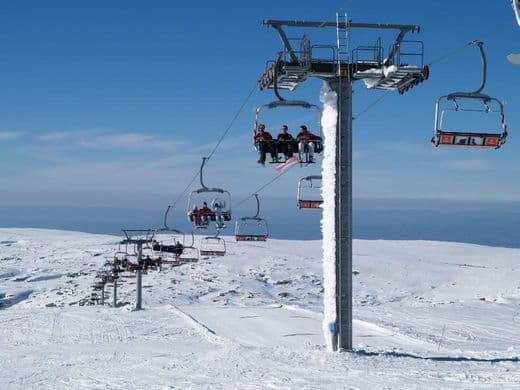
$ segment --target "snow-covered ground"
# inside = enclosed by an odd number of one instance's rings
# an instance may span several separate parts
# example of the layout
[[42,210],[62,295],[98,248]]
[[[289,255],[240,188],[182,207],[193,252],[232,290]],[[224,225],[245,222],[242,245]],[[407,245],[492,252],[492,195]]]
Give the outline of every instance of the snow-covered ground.
[[475,245],[420,241],[354,241],[354,353],[331,353],[326,351],[321,329],[323,305],[321,242],[271,240],[265,243],[236,242],[228,238],[228,255],[143,275],[143,311],[131,311],[135,301],[135,279],[123,279],[119,288],[121,307],[78,305],[90,292],[95,274],[116,249],[118,237],[35,229],[0,229],[0,389],[193,388],[223,389],[384,388],[518,388],[520,384],[520,250],[486,247]]

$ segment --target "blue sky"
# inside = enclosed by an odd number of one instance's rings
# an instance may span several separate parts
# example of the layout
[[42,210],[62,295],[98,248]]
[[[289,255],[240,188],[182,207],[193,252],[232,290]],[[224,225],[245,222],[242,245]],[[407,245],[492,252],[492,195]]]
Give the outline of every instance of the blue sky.
[[[520,33],[508,0],[495,1],[419,2],[412,0],[392,2],[359,0],[332,2],[266,0],[259,2],[229,1],[217,2],[201,1],[179,5],[171,1],[92,1],[80,7],[65,1],[26,1],[4,3],[0,10],[1,83],[0,102],[0,166],[1,206],[49,205],[146,207],[171,202],[192,177],[203,156],[207,155],[253,87],[268,60],[281,48],[276,31],[261,26],[261,19],[333,20],[336,9],[347,10],[352,21],[421,24],[421,34],[409,37],[425,41],[425,64],[476,38],[483,38],[489,59],[487,93],[505,101],[510,133],[508,143],[499,151],[441,150],[431,147],[435,98],[452,91],[476,89],[480,80],[480,61],[477,50],[472,47],[431,66],[431,79],[402,96],[392,93],[354,122],[354,196],[365,198],[428,198],[520,201],[520,144],[518,140],[520,67],[507,63],[505,55],[520,50]],[[259,168],[250,141],[254,107],[276,99],[271,91],[255,92],[208,166],[206,184],[228,189],[240,200],[274,176],[273,167]],[[319,166],[306,169],[296,168],[269,189],[270,195],[294,196],[298,177],[319,173]],[[383,92],[366,90],[361,81],[354,85],[354,113],[359,113]],[[320,80],[311,80],[287,97],[319,103]],[[334,32],[308,32],[313,43],[334,44]],[[310,118],[288,110],[285,122],[295,125]],[[372,34],[353,34],[353,45],[373,42]]]

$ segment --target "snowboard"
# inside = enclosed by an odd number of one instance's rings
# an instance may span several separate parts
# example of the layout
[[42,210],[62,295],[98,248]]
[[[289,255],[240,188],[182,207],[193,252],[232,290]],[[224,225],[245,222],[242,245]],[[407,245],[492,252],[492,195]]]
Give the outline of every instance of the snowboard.
[[513,64],[520,65],[520,53],[518,54],[509,54],[507,57],[508,60]]
[[275,169],[276,172],[280,173],[284,171],[293,165],[299,162],[299,158],[297,157],[292,157],[283,163],[276,166]]

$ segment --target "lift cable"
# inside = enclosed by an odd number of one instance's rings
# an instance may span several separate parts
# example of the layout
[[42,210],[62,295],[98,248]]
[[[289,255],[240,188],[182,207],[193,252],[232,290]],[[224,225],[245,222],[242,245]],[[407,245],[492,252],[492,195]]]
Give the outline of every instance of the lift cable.
[[240,115],[248,101],[257,89],[259,83],[255,81],[255,83],[253,87],[245,99],[232,119],[228,126],[219,139],[209,155],[207,156],[207,160],[209,160],[214,154],[233,126],[239,115]]
[[354,116],[353,117],[352,119],[355,120],[357,119],[372,108],[373,107],[375,106],[382,100],[391,92],[394,92],[391,90],[387,90],[387,91],[372,102],[366,106],[363,110]]
[[[254,86],[249,93],[242,103],[238,110],[227,127],[206,159],[209,160],[215,153],[227,135],[239,116],[243,110],[245,106],[255,91],[257,87],[257,82],[255,82]],[[167,227],[167,219],[170,209],[173,209],[182,198],[184,197],[188,190],[199,176],[201,170],[197,169],[193,177],[181,193],[175,200],[172,204],[168,205],[166,211],[164,215],[163,222],[164,226]]]
[[506,22],[495,29],[487,33],[481,37],[472,41],[468,42],[463,45],[448,52],[442,55],[428,63],[427,66],[430,66],[437,63],[442,61],[464,50],[478,41],[485,41],[490,38],[502,31],[513,24],[517,24],[510,22]]
[[258,194],[266,188],[275,182],[280,178],[283,176],[293,168],[293,167],[298,164],[295,164],[289,167],[281,173],[277,175],[273,178],[254,191],[247,197],[242,200],[235,205],[235,208],[237,208],[248,200],[252,198],[256,194]]
[[175,208],[176,204],[182,199],[188,190],[198,177],[200,173],[199,169],[197,171],[186,187],[185,187],[183,191],[175,200],[171,205],[168,205],[165,213],[163,219],[163,224],[165,228],[169,228],[167,224],[167,219],[170,209],[171,209]]
[[[468,42],[461,46],[448,52],[429,62],[426,66],[431,66],[440,62],[446,59],[463,51],[470,46],[474,44],[478,41],[483,41],[492,37],[511,25],[511,22],[507,22],[486,34],[481,37],[481,38]],[[392,91],[388,90],[387,92],[376,99],[366,107],[359,113],[353,117],[354,120],[357,119],[379,103],[382,100]]]

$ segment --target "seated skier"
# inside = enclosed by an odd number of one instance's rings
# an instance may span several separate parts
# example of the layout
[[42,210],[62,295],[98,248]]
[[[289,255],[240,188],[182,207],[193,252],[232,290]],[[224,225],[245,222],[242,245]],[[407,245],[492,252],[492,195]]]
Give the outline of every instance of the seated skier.
[[214,200],[212,203],[213,208],[216,218],[215,217],[216,223],[217,230],[218,229],[222,229],[226,227],[224,223],[224,219],[222,211],[224,206],[224,202],[222,201]]
[[255,136],[255,142],[258,145],[259,159],[257,162],[262,165],[265,165],[266,153],[269,152],[271,156],[273,162],[277,162],[278,158],[277,159],[276,146],[273,139],[271,134],[265,130],[265,125],[261,124],[258,127],[258,131]]
[[192,221],[196,226],[200,226],[202,223],[201,218],[200,211],[196,205],[195,205],[191,211],[190,210],[189,215],[190,221]]
[[292,135],[288,131],[288,126],[283,124],[281,131],[278,136],[276,146],[277,144],[277,153],[283,153],[285,157],[285,161],[292,157],[295,147],[295,141]]
[[306,162],[312,163],[314,160],[314,154],[316,147],[317,142],[321,141],[321,137],[313,134],[308,131],[306,125],[300,125],[300,131],[297,136],[296,139],[298,143],[298,149],[300,161],[304,161],[304,154],[308,153],[308,161]]
[[154,242],[153,246],[153,250],[156,251],[166,252],[175,254],[176,256],[180,256],[183,252],[184,247],[183,246],[178,240],[174,245],[162,245],[158,242]]
[[201,207],[199,211],[201,220],[201,224],[197,226],[199,227],[206,227],[214,214],[213,212],[208,206],[207,202],[203,202],[203,206]]

